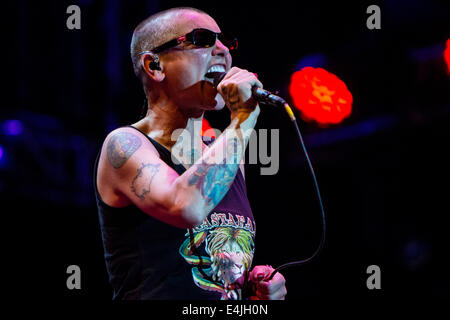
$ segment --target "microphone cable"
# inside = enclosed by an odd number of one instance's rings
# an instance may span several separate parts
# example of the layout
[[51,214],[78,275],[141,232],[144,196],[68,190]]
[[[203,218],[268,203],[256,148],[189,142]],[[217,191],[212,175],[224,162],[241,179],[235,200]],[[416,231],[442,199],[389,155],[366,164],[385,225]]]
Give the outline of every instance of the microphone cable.
[[290,262],[283,264],[275,269],[267,280],[270,281],[274,276],[279,271],[288,267],[299,266],[303,265],[311,261],[319,255],[323,248],[325,242],[326,234],[326,229],[325,212],[318,184],[315,173],[308,154],[297,122],[294,114],[288,103],[281,98],[277,96],[276,97],[281,100],[277,101],[277,106],[282,104],[295,127],[305,156],[313,179],[318,202],[320,207],[322,220],[322,234],[320,242],[318,247],[314,253],[310,257],[303,260],[296,261]]

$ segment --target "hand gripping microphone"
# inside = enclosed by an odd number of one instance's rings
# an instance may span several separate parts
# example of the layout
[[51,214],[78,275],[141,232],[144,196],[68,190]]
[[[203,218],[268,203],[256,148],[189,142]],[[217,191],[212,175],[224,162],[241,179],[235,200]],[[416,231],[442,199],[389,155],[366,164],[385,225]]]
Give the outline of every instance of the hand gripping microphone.
[[[259,102],[261,102],[278,106],[284,106],[286,103],[286,101],[280,97],[277,96],[268,91],[263,89],[256,86],[253,86],[252,90],[252,94],[253,98]],[[211,72],[206,74],[206,77],[214,79],[213,84],[216,88],[223,79],[227,73],[225,72]]]
[[[276,95],[275,95],[268,91],[253,85],[252,90],[252,96],[256,101],[267,104],[284,107],[291,119],[291,120],[295,120],[295,117],[291,109],[284,99]],[[211,72],[204,75],[209,78],[213,79],[213,84],[216,89],[227,73],[223,72]]]

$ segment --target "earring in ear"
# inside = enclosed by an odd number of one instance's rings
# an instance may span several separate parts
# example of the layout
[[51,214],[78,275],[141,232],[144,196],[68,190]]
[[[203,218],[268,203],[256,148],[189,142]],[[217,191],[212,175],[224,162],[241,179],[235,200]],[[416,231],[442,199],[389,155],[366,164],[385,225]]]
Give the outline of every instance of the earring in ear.
[[154,52],[149,52],[153,60],[149,63],[149,68],[152,70],[157,70],[161,71],[161,69],[159,63],[160,62],[159,59],[158,55],[153,53]]
[[152,70],[157,70],[161,71],[161,69],[159,63],[159,59],[156,59],[152,61],[149,64],[149,68]]
[[[152,70],[157,70],[161,71],[161,69],[159,63],[159,58],[157,54],[155,54],[151,51],[142,51],[144,52],[140,52],[137,57],[138,57],[144,54],[149,54],[153,60],[149,64],[149,68]],[[136,61],[137,58],[135,58],[134,60],[133,58],[133,62]],[[141,67],[143,67],[143,66],[141,63]],[[142,63],[142,59],[141,62]]]

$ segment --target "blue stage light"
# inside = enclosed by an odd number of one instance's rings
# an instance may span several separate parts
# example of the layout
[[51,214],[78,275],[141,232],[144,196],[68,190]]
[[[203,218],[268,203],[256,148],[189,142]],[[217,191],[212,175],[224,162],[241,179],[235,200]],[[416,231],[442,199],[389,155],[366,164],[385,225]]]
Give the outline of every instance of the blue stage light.
[[3,125],[3,130],[6,135],[15,136],[22,134],[24,128],[22,122],[18,120],[6,120]]

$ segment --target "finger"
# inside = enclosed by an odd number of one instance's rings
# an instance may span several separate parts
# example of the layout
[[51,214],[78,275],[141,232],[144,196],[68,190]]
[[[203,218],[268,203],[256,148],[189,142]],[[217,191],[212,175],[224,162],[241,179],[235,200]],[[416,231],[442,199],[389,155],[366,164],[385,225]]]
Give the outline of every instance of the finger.
[[262,281],[267,277],[267,273],[263,270],[257,269],[255,268],[250,275],[250,281],[256,284]]
[[255,293],[257,297],[261,300],[283,300],[285,295],[285,291],[286,290],[282,289],[281,290],[271,293],[262,292],[258,290]]
[[269,280],[271,281],[261,281],[256,283],[256,286],[257,290],[264,294],[270,295],[271,294],[272,294],[278,290],[283,286],[283,284],[279,282],[273,282],[273,280]]
[[237,86],[233,86],[230,91],[229,90],[227,96],[226,100],[230,107],[232,107],[234,106],[240,102],[240,98],[238,88]]
[[252,73],[247,70],[234,67],[226,74],[227,75],[223,78],[222,83],[227,83],[227,81],[234,82],[238,83],[249,82],[251,86],[256,86],[262,88],[263,86],[261,82],[257,78],[256,74]]
[[226,74],[223,79],[222,81],[230,78],[236,74],[237,73],[238,73],[244,69],[241,69],[237,67],[232,67]]
[[233,91],[233,87],[235,87],[235,84],[227,81],[222,80],[219,84],[217,88],[217,90],[223,97],[227,97],[229,94],[232,89]]
[[256,77],[252,74],[251,73],[251,78],[250,80],[252,88],[254,86],[260,87],[258,88],[263,88],[263,86],[262,82],[259,81],[257,77]]
[[241,83],[228,81],[224,81],[218,88],[218,91],[222,96],[229,107],[234,108],[234,106],[240,105],[240,102],[245,101],[251,98],[251,84],[247,82]]
[[283,286],[274,291],[271,291],[271,290],[268,292],[264,290],[257,289],[255,293],[258,298],[262,300],[284,300],[287,293],[287,290],[285,286]]
[[285,281],[284,277],[280,274],[281,275],[276,275],[272,280],[266,281],[261,281],[256,283],[256,287],[262,292],[270,295],[271,294],[285,288]]
[[250,281],[256,283],[268,278],[273,270],[274,270],[271,266],[265,265],[257,265],[259,266],[255,266],[250,273]]
[[231,82],[235,82],[240,84],[244,83],[248,83],[251,87],[256,86],[262,88],[263,88],[263,85],[253,73],[249,72],[246,70],[241,70],[243,71],[233,74],[230,78],[226,79]]

